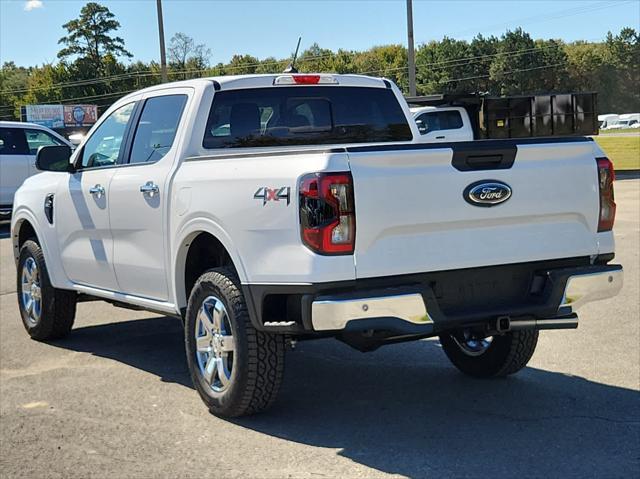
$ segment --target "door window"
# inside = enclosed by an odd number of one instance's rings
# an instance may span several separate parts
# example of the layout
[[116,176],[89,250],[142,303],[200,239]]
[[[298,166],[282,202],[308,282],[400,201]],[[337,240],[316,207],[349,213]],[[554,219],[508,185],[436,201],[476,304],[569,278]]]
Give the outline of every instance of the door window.
[[420,133],[425,134],[434,131],[456,129],[463,128],[463,122],[459,111],[453,110],[446,110],[444,111],[437,111],[424,113],[416,118]]
[[137,125],[129,162],[134,163],[154,162],[160,160],[170,149],[173,144],[182,113],[187,100],[187,95],[167,95],[147,99]]
[[132,102],[123,106],[111,113],[107,119],[94,131],[83,147],[81,168],[101,167],[114,165],[118,162],[123,146],[125,133],[132,114],[134,109],[135,103]]
[[36,155],[39,148],[43,146],[50,146],[63,145],[64,143],[60,140],[51,135],[45,131],[39,130],[26,129],[25,131],[27,144],[31,155]]
[[25,137],[24,129],[18,128],[6,128],[2,127],[0,130],[0,155],[29,155],[29,149]]

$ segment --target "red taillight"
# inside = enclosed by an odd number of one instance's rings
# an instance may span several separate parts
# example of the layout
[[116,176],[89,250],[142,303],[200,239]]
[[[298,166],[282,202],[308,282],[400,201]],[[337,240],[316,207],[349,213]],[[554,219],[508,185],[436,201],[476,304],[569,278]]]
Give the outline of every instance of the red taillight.
[[273,85],[294,85],[298,84],[302,85],[329,84],[335,85],[339,84],[337,78],[329,74],[297,74],[293,75],[280,75],[273,80]]
[[293,78],[296,84],[315,84],[319,83],[320,79],[320,75],[293,75]]
[[598,225],[598,232],[608,231],[612,230],[615,221],[616,205],[614,199],[614,189],[613,184],[615,177],[613,165],[611,161],[607,158],[598,158],[597,161],[600,207]]
[[338,173],[318,173],[306,175],[300,179],[299,185],[301,236],[303,243],[313,251],[322,254],[352,254],[354,250],[356,221],[355,216],[352,175],[349,171]]

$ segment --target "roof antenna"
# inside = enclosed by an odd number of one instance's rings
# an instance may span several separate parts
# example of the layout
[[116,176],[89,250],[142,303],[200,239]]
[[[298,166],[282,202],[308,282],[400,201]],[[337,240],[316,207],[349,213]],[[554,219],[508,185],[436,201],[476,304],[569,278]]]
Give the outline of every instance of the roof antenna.
[[300,45],[301,40],[300,36],[297,43],[297,46],[292,60],[289,64],[285,69],[283,73],[297,73],[299,72],[297,68],[295,66],[295,61],[296,61]]

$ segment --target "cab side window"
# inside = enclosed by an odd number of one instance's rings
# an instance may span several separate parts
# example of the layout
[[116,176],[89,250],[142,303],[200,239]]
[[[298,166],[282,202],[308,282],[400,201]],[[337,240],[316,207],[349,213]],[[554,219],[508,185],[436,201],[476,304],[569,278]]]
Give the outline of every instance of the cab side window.
[[124,137],[126,130],[134,109],[135,103],[133,102],[123,106],[112,112],[109,116],[93,133],[83,147],[81,168],[85,168],[111,166],[117,164],[121,154],[124,144]]
[[0,130],[0,155],[29,155],[29,149],[25,137],[24,129],[18,128],[8,128],[2,127]]
[[153,97],[146,100],[137,125],[129,162],[134,163],[157,162],[169,151],[173,144],[181,117],[187,100],[187,95],[164,95],[166,96]]
[[463,128],[463,122],[459,111],[451,110],[445,110],[447,111],[428,112],[421,115],[416,118],[420,133],[425,134],[434,131],[456,129]]
[[52,146],[63,145],[64,143],[58,139],[54,137],[48,133],[41,130],[26,129],[25,131],[27,144],[31,155],[36,155],[39,148],[43,146]]

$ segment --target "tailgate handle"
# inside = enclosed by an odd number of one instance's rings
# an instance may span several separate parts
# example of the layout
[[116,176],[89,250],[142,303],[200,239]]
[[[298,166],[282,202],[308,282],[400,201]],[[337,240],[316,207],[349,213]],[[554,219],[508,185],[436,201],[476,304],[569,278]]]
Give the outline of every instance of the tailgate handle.
[[451,148],[453,149],[452,166],[459,171],[471,171],[490,170],[509,169],[513,166],[517,152],[517,144],[513,142],[504,140],[484,140],[482,141],[464,142],[452,143]]
[[466,163],[471,166],[489,165],[500,164],[503,159],[503,155],[490,155],[472,156],[468,156]]

